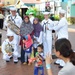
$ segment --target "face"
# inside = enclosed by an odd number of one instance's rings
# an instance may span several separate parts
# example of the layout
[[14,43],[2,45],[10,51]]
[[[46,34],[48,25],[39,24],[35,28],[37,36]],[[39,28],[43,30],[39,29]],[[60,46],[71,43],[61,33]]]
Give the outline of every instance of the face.
[[64,14],[59,13],[59,17],[61,18],[64,17]]
[[44,18],[47,20],[49,17],[49,15],[44,15]]
[[9,41],[11,41],[15,38],[13,36],[8,36]]
[[34,24],[37,24],[39,22],[36,20],[34,20]]
[[58,50],[57,52],[55,48],[54,51],[54,52],[56,56],[60,58],[60,52]]
[[42,52],[42,49],[39,47],[38,46],[37,50],[39,53]]
[[10,12],[13,14],[11,15],[15,16],[16,15],[16,11],[15,10]]
[[32,14],[30,14],[29,16],[31,19],[32,15]]
[[30,19],[26,18],[24,20],[27,24],[29,20]]

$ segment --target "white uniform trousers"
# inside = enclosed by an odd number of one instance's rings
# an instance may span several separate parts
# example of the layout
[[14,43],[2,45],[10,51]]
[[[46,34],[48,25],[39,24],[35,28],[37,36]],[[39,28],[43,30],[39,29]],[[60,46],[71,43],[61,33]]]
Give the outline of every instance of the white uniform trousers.
[[44,57],[45,55],[45,58],[48,53],[51,54],[52,52],[52,37],[46,37],[44,38],[43,36],[43,40],[44,52]]
[[12,52],[14,53],[10,56],[7,55],[9,54],[3,54],[3,59],[7,61],[10,61],[10,58],[13,57],[13,61],[16,62],[18,62],[18,52]]

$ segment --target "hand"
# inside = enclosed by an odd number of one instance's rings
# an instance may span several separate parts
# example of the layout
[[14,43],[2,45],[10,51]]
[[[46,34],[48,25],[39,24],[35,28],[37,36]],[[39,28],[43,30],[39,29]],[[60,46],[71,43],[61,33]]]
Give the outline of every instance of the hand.
[[46,25],[46,29],[49,30],[49,29]]
[[34,48],[32,46],[32,53],[34,53]]
[[8,56],[11,56],[12,55],[12,51],[11,53],[8,53]]
[[46,56],[46,64],[51,64],[52,62],[52,56],[48,53]]
[[36,38],[33,39],[36,41]]
[[10,24],[8,24],[8,27],[10,27]]
[[19,35],[20,34],[20,30],[18,30],[17,34]]
[[39,42],[36,43],[39,44]]

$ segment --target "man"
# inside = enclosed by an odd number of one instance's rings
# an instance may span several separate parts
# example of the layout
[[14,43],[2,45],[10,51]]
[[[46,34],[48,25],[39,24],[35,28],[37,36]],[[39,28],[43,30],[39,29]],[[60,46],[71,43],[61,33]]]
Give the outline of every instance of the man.
[[46,55],[49,51],[50,55],[52,51],[51,52],[52,48],[52,31],[49,29],[52,29],[54,24],[53,25],[53,21],[49,19],[49,12],[44,12],[44,18],[45,18],[42,22],[43,32],[43,36],[42,34],[44,48],[44,54],[46,57]]
[[9,62],[11,57],[13,57],[14,64],[15,63],[19,62],[18,61],[18,57],[17,46],[18,46],[15,40],[14,39],[14,34],[12,34],[8,33],[7,35],[7,39],[2,43],[2,47],[3,59],[7,61],[5,62]]
[[22,19],[21,18],[17,13],[17,9],[15,7],[11,7],[10,10],[10,12],[11,14],[7,16],[4,22],[4,24],[7,28],[7,33],[13,34],[12,33],[14,34],[14,38],[18,45],[18,48],[17,49],[19,53],[19,56],[17,57],[21,57],[20,56],[19,43],[20,37],[20,36],[13,32],[9,27],[9,25],[7,21],[10,19],[14,24],[20,28],[20,27],[22,23]]
[[30,12],[29,15],[31,24],[33,24],[34,16],[33,17],[33,12]]
[[[54,26],[53,31],[54,29],[57,33],[57,37],[58,35],[57,39],[65,38],[68,39],[68,24],[66,19],[65,16],[66,11],[62,9],[59,11],[59,15],[60,19],[57,25]],[[59,68],[61,68],[65,65],[64,61],[63,61],[59,59],[55,62],[55,64],[59,64],[60,65]]]
[[3,27],[3,24],[4,16],[0,11],[0,29],[4,28]]

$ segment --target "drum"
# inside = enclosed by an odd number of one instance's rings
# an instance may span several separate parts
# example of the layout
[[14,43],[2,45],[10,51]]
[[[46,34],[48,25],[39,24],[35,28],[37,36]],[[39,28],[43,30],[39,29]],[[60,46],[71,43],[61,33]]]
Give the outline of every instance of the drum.
[[18,35],[20,31],[20,28],[16,25],[10,20],[8,20],[9,27],[14,33]]

